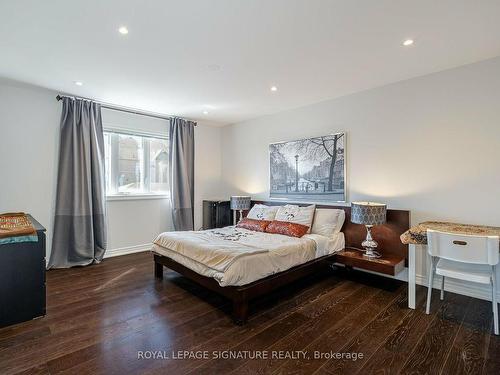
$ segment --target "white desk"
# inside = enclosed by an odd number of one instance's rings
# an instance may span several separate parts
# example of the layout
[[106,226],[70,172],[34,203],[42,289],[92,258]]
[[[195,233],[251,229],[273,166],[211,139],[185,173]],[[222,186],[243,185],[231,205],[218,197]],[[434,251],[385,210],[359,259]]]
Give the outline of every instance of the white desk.
[[[451,233],[471,235],[485,235],[500,236],[500,227],[482,226],[456,223],[428,221],[421,223],[405,232],[401,237],[402,242],[409,245],[408,260],[408,307],[414,309],[416,304],[416,250],[417,245],[427,245],[427,240],[426,231],[429,229],[437,230]],[[428,254],[424,254],[426,260]],[[428,270],[430,268],[428,263],[427,268]]]

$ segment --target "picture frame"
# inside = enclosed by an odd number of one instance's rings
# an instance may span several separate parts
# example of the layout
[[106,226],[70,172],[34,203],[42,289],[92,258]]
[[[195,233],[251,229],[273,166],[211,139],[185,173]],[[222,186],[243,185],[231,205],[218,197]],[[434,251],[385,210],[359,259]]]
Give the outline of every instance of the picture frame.
[[279,199],[319,202],[346,202],[346,132],[340,132],[331,134],[303,139],[271,143],[269,147],[269,155],[270,177],[269,184],[270,198]]

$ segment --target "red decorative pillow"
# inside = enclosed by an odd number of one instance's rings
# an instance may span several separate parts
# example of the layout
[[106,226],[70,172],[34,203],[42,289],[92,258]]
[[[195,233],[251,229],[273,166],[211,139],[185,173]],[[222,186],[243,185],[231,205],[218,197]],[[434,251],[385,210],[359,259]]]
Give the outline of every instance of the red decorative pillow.
[[267,227],[271,222],[272,221],[263,220],[259,220],[247,218],[243,218],[236,226],[236,227],[254,231],[263,232],[265,232]]
[[297,237],[299,238],[306,234],[309,228],[308,226],[296,223],[273,220],[267,227],[265,231],[268,233],[280,234],[288,236]]

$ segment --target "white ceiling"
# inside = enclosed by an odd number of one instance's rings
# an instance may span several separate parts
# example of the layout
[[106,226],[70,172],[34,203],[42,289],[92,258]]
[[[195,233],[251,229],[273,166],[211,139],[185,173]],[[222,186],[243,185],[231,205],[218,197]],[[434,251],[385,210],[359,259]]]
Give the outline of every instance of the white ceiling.
[[[103,0],[70,1],[66,0],[1,0],[0,5],[0,75],[6,77],[73,94],[147,110],[228,124],[300,106],[500,55],[500,0],[376,0],[179,0],[175,1]],[[416,41],[412,47],[402,47],[401,42],[409,37]],[[116,31],[122,25],[128,26],[129,34],[124,36]],[[280,89],[274,93],[269,90],[273,84]],[[73,83],[77,80],[85,82],[80,88]]]

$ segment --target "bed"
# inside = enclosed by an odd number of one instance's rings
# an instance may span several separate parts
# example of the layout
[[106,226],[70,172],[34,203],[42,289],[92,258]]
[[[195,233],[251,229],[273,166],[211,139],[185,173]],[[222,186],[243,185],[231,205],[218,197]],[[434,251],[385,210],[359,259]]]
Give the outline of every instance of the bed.
[[300,238],[291,237],[283,235],[257,232],[230,226],[224,228],[193,232],[164,232],[156,239],[152,249],[154,253],[168,258],[194,271],[203,276],[215,279],[221,287],[246,285],[269,276],[321,257],[331,255],[344,248],[344,233],[339,233],[330,238],[316,234],[306,234]]
[[[261,232],[233,226],[202,231],[172,232],[161,233],[155,240],[152,249],[155,266],[155,278],[163,279],[163,268],[167,267],[204,286],[232,300],[233,306],[233,318],[236,324],[244,324],[247,319],[249,301],[255,298],[319,270],[327,265],[334,263],[336,254],[346,248],[346,239],[343,230],[347,229],[348,233],[363,233],[362,227],[351,223],[348,216],[350,208],[316,205],[314,211],[317,208],[330,211],[334,209],[342,213],[342,218],[338,229],[327,233],[316,230],[299,237],[293,237],[281,234]],[[268,202],[252,202],[259,204]],[[285,206],[283,201],[279,206]],[[353,226],[358,227],[353,232]],[[311,223],[311,229],[315,228]]]

